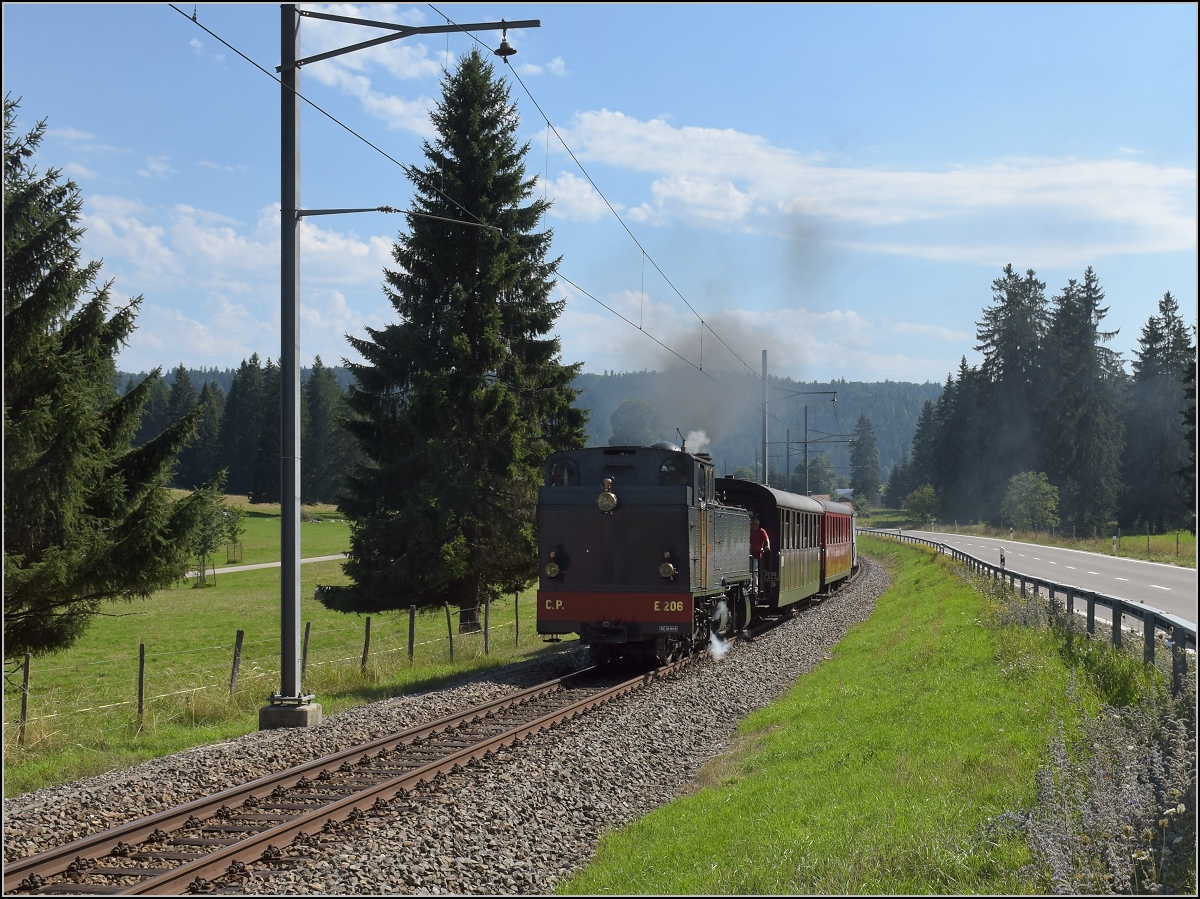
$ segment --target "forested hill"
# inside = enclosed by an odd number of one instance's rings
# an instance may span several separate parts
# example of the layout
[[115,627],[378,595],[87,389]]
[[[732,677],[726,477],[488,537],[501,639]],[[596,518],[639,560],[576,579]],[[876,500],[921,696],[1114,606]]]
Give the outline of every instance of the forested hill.
[[[228,394],[238,368],[221,369],[215,368],[185,369],[190,381],[197,389],[206,383],[215,382],[221,389],[223,394]],[[131,378],[135,384],[148,376],[149,372],[130,373],[118,371],[117,380],[118,390],[124,392]],[[347,390],[352,378],[350,372],[343,366],[330,367],[343,391]],[[176,370],[163,370],[163,380],[169,388],[174,383]],[[301,382],[306,382],[312,370],[310,367],[301,367]]]
[[[688,448],[710,452],[721,475],[739,466],[753,466],[762,443],[762,378],[751,374],[715,373],[713,377],[691,369],[684,371],[581,374],[574,384],[581,392],[577,405],[590,409],[588,445],[607,445],[613,430],[610,419],[614,411],[629,398],[647,399],[660,413],[661,438],[677,442],[691,432],[702,431],[710,442],[706,447],[689,440]],[[925,400],[936,401],[942,392],[941,384],[897,382],[866,383],[842,380],[831,382],[804,382],[770,378],[768,394],[768,435],[771,466],[782,471],[786,465],[787,441],[790,435],[792,469],[803,459],[805,404],[808,408],[809,453],[825,452],[839,475],[848,474],[849,456],[845,443],[815,443],[835,435],[850,435],[861,413],[874,427],[882,481],[886,481],[891,466],[909,451],[916,422]],[[830,403],[831,395],[815,391],[836,391],[836,403]]]
[[[577,405],[589,410],[588,445],[607,445],[612,432],[611,415],[628,399],[645,399],[659,412],[659,437],[677,442],[690,433],[703,431],[709,443],[703,447],[693,438],[687,448],[711,452],[720,474],[729,473],[737,466],[753,466],[761,449],[761,378],[751,374],[715,373],[714,378],[691,369],[684,371],[581,374],[574,384],[581,391]],[[861,413],[872,423],[876,439],[882,483],[886,481],[892,466],[909,452],[915,424],[925,400],[936,401],[942,392],[941,384],[897,382],[867,383],[841,380],[828,383],[770,379],[768,433],[772,468],[785,469],[790,428],[792,469],[804,458],[804,412],[808,404],[810,454],[826,453],[839,475],[848,474],[848,450],[844,443],[822,442],[834,435],[849,435]],[[228,396],[237,369],[185,369],[195,390],[212,381]],[[353,379],[346,367],[330,367],[344,393]],[[124,390],[131,379],[136,383],[148,373],[118,373],[118,389]],[[164,387],[173,385],[178,369],[163,372]],[[836,403],[830,404],[831,395],[813,391],[836,391]],[[307,382],[311,368],[302,368],[302,382]],[[786,396],[799,391],[810,391],[807,395]]]

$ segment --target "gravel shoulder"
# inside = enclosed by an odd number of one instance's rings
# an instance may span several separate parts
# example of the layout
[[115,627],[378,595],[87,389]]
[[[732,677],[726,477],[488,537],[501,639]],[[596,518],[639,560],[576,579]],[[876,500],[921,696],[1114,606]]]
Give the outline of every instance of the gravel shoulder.
[[[495,894],[552,892],[556,883],[590,859],[601,836],[682,795],[704,763],[728,750],[737,721],[783,694],[799,676],[818,666],[847,631],[870,615],[889,582],[884,567],[864,557],[861,577],[837,595],[750,643],[736,644],[720,661],[708,660],[693,671],[667,678],[575,721],[568,730],[560,725],[373,810],[358,822],[338,825],[334,849],[289,848],[285,866],[254,865],[242,888],[247,894]],[[570,651],[492,671],[451,688],[384,701],[329,717],[315,729],[256,732],[230,742],[198,748],[109,774],[4,800],[4,857],[8,862],[69,839],[75,839],[446,714],[564,674],[583,665],[582,652]]]

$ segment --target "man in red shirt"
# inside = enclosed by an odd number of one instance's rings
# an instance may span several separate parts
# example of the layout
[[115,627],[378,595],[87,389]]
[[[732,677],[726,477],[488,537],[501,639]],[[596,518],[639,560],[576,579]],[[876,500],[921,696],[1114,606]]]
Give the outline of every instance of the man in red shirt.
[[769,537],[766,531],[762,528],[757,513],[751,519],[750,547],[751,563],[752,589],[757,593],[759,588],[759,574],[760,562],[765,551],[770,549]]

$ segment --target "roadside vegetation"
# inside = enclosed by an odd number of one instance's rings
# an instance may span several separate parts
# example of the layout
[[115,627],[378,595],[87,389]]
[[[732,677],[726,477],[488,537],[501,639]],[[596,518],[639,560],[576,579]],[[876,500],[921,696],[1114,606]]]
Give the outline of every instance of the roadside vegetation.
[[[279,568],[225,573],[226,553],[221,552],[215,582],[210,571],[207,588],[195,589],[192,577],[143,601],[106,603],[83,636],[70,648],[32,659],[25,745],[18,745],[22,671],[20,660],[8,662],[4,688],[4,796],[91,776],[151,758],[257,731],[259,709],[279,686]],[[312,625],[304,689],[315,694],[325,716],[392,696],[431,689],[473,672],[558,649],[537,636],[533,591],[520,595],[520,641],[515,640],[514,596],[499,597],[490,608],[489,654],[484,656],[483,633],[459,634],[455,609],[454,662],[449,659],[448,627],[443,609],[421,611],[416,618],[414,661],[408,661],[408,611],[373,614],[367,671],[361,671],[366,616],[333,612],[313,599],[316,586],[347,583],[339,561],[301,565],[301,620]],[[349,529],[330,506],[304,506],[301,530],[302,557],[333,555],[349,548]],[[241,564],[279,561],[279,506],[247,504]],[[137,716],[137,679],[140,643],[146,644],[145,705],[141,722]],[[236,691],[229,691],[236,631],[245,631]]]
[[1106,535],[1078,539],[1049,531],[1028,531],[1003,529],[980,524],[945,522],[922,523],[912,520],[907,511],[896,509],[878,509],[858,515],[857,526],[893,529],[898,528],[938,531],[946,533],[969,534],[997,539],[1010,539],[1021,542],[1113,555],[1114,536],[1116,540],[1116,556],[1192,568],[1196,567],[1196,535],[1185,529],[1159,534],[1122,534],[1118,537],[1115,530]]
[[883,894],[1097,892],[1114,888],[1195,891],[1195,719],[1177,718],[1196,703],[1194,692],[1177,704],[1166,695],[1162,674],[1104,646],[1052,629],[1016,595],[962,578],[944,556],[878,539],[861,538],[861,547],[892,570],[893,584],[870,619],[850,632],[824,665],[800,678],[787,696],[743,721],[734,750],[706,766],[689,795],[604,838],[594,861],[559,888],[569,894]]

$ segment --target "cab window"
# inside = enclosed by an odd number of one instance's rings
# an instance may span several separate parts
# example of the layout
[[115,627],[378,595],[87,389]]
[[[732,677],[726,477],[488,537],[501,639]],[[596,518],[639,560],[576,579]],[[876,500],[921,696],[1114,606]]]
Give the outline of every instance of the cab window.
[[577,463],[571,458],[553,460],[548,466],[547,479],[547,486],[555,487],[568,486],[577,486],[579,482],[579,471]]

